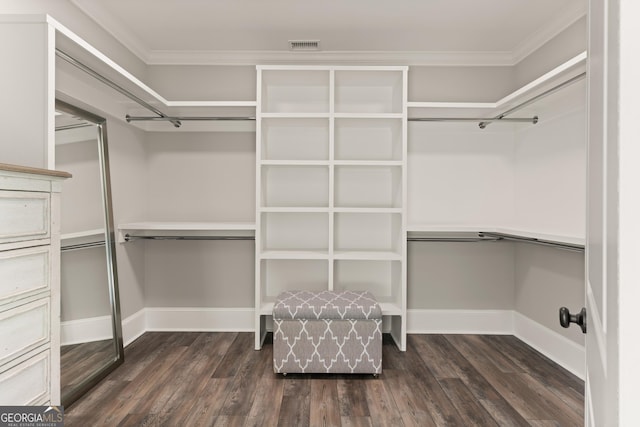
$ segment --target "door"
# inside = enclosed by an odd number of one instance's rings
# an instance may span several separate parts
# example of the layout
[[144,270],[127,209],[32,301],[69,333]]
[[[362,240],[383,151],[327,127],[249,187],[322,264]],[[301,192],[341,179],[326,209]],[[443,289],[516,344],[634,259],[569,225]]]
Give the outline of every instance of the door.
[[617,344],[615,317],[616,308],[615,297],[617,281],[615,277],[616,271],[610,263],[615,260],[614,247],[606,243],[615,236],[615,215],[609,215],[608,207],[613,206],[615,193],[609,191],[615,180],[611,179],[615,170],[609,162],[615,140],[609,140],[607,108],[607,22],[608,0],[591,0],[589,9],[588,75],[588,175],[586,265],[586,304],[587,314],[586,357],[587,371],[585,389],[585,421],[587,426],[597,427],[617,425],[617,367],[615,363]]
[[637,316],[636,308],[640,298],[640,226],[640,145],[638,141],[638,131],[640,86],[637,81],[640,74],[638,54],[640,50],[640,29],[637,23],[640,10],[637,0],[591,0],[589,7],[588,113],[588,201],[586,279],[586,307],[587,311],[585,416],[586,424],[593,427],[634,426],[640,422],[638,396],[640,348],[635,324]]

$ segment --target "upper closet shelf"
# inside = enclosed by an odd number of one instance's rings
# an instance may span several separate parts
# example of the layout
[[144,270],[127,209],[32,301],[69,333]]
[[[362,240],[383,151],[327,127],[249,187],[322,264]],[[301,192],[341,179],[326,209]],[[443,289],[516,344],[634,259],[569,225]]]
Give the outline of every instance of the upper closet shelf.
[[443,240],[451,238],[451,241],[464,241],[468,239],[479,238],[482,240],[510,240],[534,243],[550,246],[557,246],[561,248],[576,250],[584,250],[586,239],[582,237],[544,233],[529,230],[476,225],[463,226],[455,225],[440,225],[436,226],[426,225],[408,225],[407,230],[407,234],[408,240],[416,240],[433,238]]
[[105,241],[105,231],[104,227],[99,229],[85,230],[84,231],[69,233],[65,233],[61,235],[61,246],[62,250],[69,248],[77,248],[101,245],[104,245]]
[[[117,103],[119,111],[110,112],[123,120],[127,114],[137,119],[130,122],[143,130],[158,131],[176,130],[175,125],[180,124],[181,131],[255,131],[255,113],[256,99],[234,100],[168,100],[144,83],[140,79],[65,26],[49,16],[43,16],[41,21],[46,21],[56,31],[55,48],[57,59],[57,66],[60,71],[60,78],[64,79],[65,73],[75,72],[79,69],[93,78],[99,83],[94,86],[96,90],[101,90],[111,96],[118,93],[129,99],[123,103],[119,98]],[[234,120],[217,120],[218,116],[227,119],[234,116]],[[174,120],[173,117],[183,117],[184,121]],[[146,117],[154,118],[147,122]],[[213,120],[205,120],[213,117]]]
[[409,117],[441,115],[446,118],[453,115],[467,117],[474,117],[478,115],[485,117],[496,116],[519,104],[525,103],[539,95],[573,79],[578,79],[584,74],[586,67],[587,52],[585,51],[567,61],[527,84],[502,98],[494,102],[408,102],[407,106],[414,111]]
[[118,242],[122,243],[136,239],[157,240],[169,239],[174,240],[253,240],[255,235],[255,229],[256,227],[254,222],[140,222],[136,223],[119,224],[118,228],[119,234]]

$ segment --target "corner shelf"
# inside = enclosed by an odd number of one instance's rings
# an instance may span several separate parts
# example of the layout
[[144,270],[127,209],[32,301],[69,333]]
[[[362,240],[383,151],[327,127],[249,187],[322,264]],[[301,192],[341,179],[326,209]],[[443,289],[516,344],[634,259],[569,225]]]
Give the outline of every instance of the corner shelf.
[[103,228],[96,229],[86,230],[78,232],[68,233],[61,234],[61,247],[80,245],[83,245],[96,242],[105,240],[105,229]]
[[533,243],[552,244],[580,247],[584,248],[586,241],[585,237],[546,233],[537,231],[514,228],[510,228],[478,225],[422,225],[414,224],[407,226],[407,238],[436,236],[451,235],[468,235],[472,234],[477,236],[480,233],[491,233],[501,235],[513,236]]

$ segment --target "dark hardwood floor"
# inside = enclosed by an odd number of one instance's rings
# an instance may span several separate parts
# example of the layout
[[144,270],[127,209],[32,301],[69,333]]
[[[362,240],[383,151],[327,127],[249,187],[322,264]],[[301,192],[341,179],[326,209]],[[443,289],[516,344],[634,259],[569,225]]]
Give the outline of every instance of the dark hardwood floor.
[[584,383],[513,336],[451,335],[409,335],[407,351],[403,353],[385,336],[383,348],[383,373],[377,378],[367,375],[275,375],[272,370],[272,346],[268,341],[262,351],[253,351],[254,334],[250,333],[145,333],[125,350],[125,362],[89,393],[65,410],[65,426],[212,426],[403,426],[583,426]]
[[114,359],[116,352],[114,345],[113,340],[103,340],[99,341],[70,345],[61,346],[61,391],[63,396],[78,386],[80,382],[93,372],[102,367]]

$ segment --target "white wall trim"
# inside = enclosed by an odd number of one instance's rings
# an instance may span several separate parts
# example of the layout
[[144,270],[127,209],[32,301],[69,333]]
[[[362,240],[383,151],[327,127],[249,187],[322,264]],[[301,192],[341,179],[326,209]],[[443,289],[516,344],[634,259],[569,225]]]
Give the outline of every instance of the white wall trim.
[[409,309],[407,312],[407,333],[412,333],[416,334],[425,333],[452,334],[513,334],[513,311],[509,310],[442,310],[420,309]]
[[112,329],[111,316],[102,316],[61,322],[61,345],[72,345],[87,342],[91,342],[111,339],[113,335]]
[[515,65],[514,58],[511,52],[492,51],[482,52],[394,51],[328,51],[306,52],[273,51],[180,51],[154,50],[149,52],[146,61],[147,65],[249,65],[272,64],[341,64],[392,65],[403,64],[413,66],[511,66]]
[[190,307],[153,307],[151,308],[146,308],[146,319],[147,331],[206,331],[229,332],[253,332],[255,327],[254,322],[254,308],[214,308],[198,307],[194,308]]
[[[584,347],[513,310],[450,310],[408,309],[407,314],[407,333],[414,334],[482,334],[513,335],[554,361],[581,379],[585,379],[585,352]],[[123,336],[125,347],[147,331],[205,331],[228,332],[254,332],[254,308],[158,307],[144,308],[123,320]]]
[[513,335],[580,378],[584,380],[586,374],[585,369],[585,348],[560,334],[513,310],[444,310],[410,309],[407,313],[407,333],[420,334],[432,333],[436,334],[486,334]]
[[125,347],[131,343],[147,331],[146,314],[146,310],[147,309],[144,308],[122,320],[123,343]]
[[584,380],[586,375],[585,358],[585,348],[577,343],[517,312],[514,312],[514,321],[513,334],[518,338],[530,346],[551,359],[575,375]]

